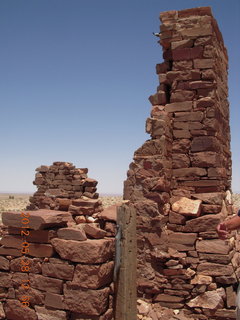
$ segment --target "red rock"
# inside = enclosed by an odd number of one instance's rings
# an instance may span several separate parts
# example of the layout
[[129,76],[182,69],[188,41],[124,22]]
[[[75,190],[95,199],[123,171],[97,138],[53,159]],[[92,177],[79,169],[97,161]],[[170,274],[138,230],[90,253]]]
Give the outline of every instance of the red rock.
[[[44,303],[45,293],[36,289],[29,287],[27,290],[27,295],[30,297],[29,302],[30,300],[30,305],[34,307],[37,303],[37,305],[42,304]],[[21,287],[21,283],[20,283],[17,290],[15,290],[16,294],[16,298],[20,300],[21,297],[25,295],[26,295],[26,289],[23,287]],[[25,284],[28,284],[28,282],[25,282]],[[24,285],[24,282],[23,283]]]
[[228,254],[230,250],[230,246],[223,241],[219,239],[215,239],[217,240],[205,240],[197,241],[196,244],[196,250],[199,252],[211,253],[222,254]]
[[194,62],[194,68],[199,69],[208,69],[213,68],[214,64],[214,60],[212,59],[196,59],[192,62]]
[[[27,226],[31,229],[37,230],[51,227],[55,226],[56,227],[65,226],[71,218],[70,213],[66,212],[52,210],[40,209],[42,210],[30,211],[23,211],[24,215],[20,212],[4,212],[2,215],[3,224],[7,226],[16,227],[18,228],[22,226]],[[24,221],[29,221],[29,223],[23,225],[22,220],[23,221],[24,217],[28,217]],[[28,216],[29,213],[29,217]]]
[[69,265],[68,263],[64,261],[64,263],[43,263],[42,266],[42,274],[45,276],[53,277],[58,279],[71,280],[72,280],[74,271],[74,267],[73,265]]
[[[35,273],[40,273],[42,272],[41,265],[42,260],[38,258],[34,258],[32,259],[28,257],[24,257],[24,261],[27,262],[28,266],[30,267],[30,271],[28,272]],[[10,262],[10,267],[11,271],[17,272],[21,272],[21,267],[25,264],[21,261],[23,261],[23,257],[19,257],[19,258],[12,259]]]
[[220,162],[219,156],[217,152],[207,151],[205,152],[197,152],[191,155],[190,155],[192,163],[193,166],[200,167],[214,167],[219,165],[219,160]]
[[216,137],[206,136],[202,136],[204,137],[194,137],[192,142],[191,149],[192,153],[193,152],[212,151],[217,152],[220,150],[220,146],[218,141]]
[[114,263],[112,262],[108,262],[103,264],[97,265],[84,265],[78,264],[76,267],[74,274],[73,280],[71,283],[72,285],[76,285],[82,288],[97,289],[106,286],[112,282],[113,280],[113,273]]
[[172,50],[172,54],[173,60],[190,60],[198,58],[202,58],[203,52],[203,48],[199,46],[200,47],[186,48],[180,48]]
[[175,112],[190,111],[192,109],[193,105],[192,101],[187,101],[185,102],[177,102],[169,104],[166,104],[165,109],[168,112]]
[[67,315],[65,311],[55,310],[54,310],[39,306],[35,306],[36,313],[37,315],[39,320],[67,320]]
[[44,303],[46,307],[49,307],[57,309],[64,309],[64,305],[63,301],[64,297],[63,295],[56,294],[48,292],[46,292],[45,299]]
[[197,270],[198,274],[207,275],[216,277],[217,276],[227,276],[232,275],[234,271],[232,265],[225,265],[214,263],[206,262],[202,262],[202,263],[198,265]]
[[203,112],[199,111],[195,111],[193,112],[176,112],[175,115],[175,120],[178,121],[185,121],[183,122],[190,121],[194,121],[201,122],[203,118]]
[[29,247],[29,251],[28,255],[35,257],[49,257],[53,256],[54,252],[55,252],[51,244],[44,244],[34,243],[30,243]]
[[104,220],[112,221],[116,221],[117,219],[117,209],[118,205],[114,205],[110,206],[103,210],[102,212],[98,213],[98,218]]
[[17,256],[22,256],[22,254],[20,249],[10,248],[2,246],[1,248],[0,246],[0,255],[13,256],[19,257]]
[[155,302],[163,301],[166,302],[171,302],[173,303],[180,302],[184,301],[184,298],[177,296],[165,294],[158,294],[154,299]]
[[78,312],[86,316],[98,316],[106,311],[108,306],[108,300],[110,289],[106,288],[97,290],[83,289],[78,288],[77,290],[72,289],[71,285],[64,286],[64,293],[66,309],[70,310],[74,312]]
[[83,228],[86,234],[89,238],[100,239],[104,238],[105,237],[107,232],[106,231],[101,229],[97,227],[93,224],[92,224],[88,223],[90,224],[85,224]]
[[173,171],[173,176],[178,177],[190,177],[201,176],[205,176],[207,175],[207,171],[205,169],[196,167],[189,167],[191,168],[187,168],[175,169]]
[[7,270],[5,271],[9,270],[9,260],[1,256],[0,257],[0,269],[3,270]]
[[194,97],[194,92],[189,90],[190,91],[184,90],[180,90],[173,92],[171,95],[170,102],[172,103],[177,102],[192,101]]
[[23,307],[21,302],[17,300],[8,299],[5,304],[4,307],[5,313],[8,320],[38,320],[38,318],[34,310],[29,308],[30,307]]
[[34,288],[44,291],[55,293],[61,293],[63,281],[61,280],[48,277],[40,275],[34,274],[29,274],[30,284],[31,287]]
[[220,222],[222,218],[221,215],[217,214],[218,215],[204,215],[204,216],[193,219],[186,222],[186,226],[184,226],[184,232],[202,232],[214,230],[215,231],[217,226]]
[[0,272],[0,282],[2,287],[12,287],[12,275],[9,273],[4,272]]
[[189,39],[183,39],[185,40],[175,41],[171,42],[171,49],[189,48],[191,48],[193,45],[193,40]]
[[60,239],[73,240],[83,241],[87,239],[85,232],[83,228],[79,228],[73,227],[71,228],[60,228],[57,232],[57,234]]
[[91,264],[92,263],[102,263],[112,258],[113,255],[114,243],[112,240],[105,239],[80,241],[70,240],[58,239],[56,238],[51,240],[53,246],[57,252],[58,252],[62,259],[67,259],[71,261],[78,262],[87,263]]
[[80,199],[76,199],[72,200],[72,204],[75,206],[90,208],[95,208],[99,206],[100,204],[101,206],[101,201],[98,199],[81,198]]
[[165,105],[167,101],[166,98],[166,93],[163,91],[157,91],[159,92],[155,94],[150,96],[149,99],[149,100],[153,106],[156,105]]
[[187,303],[188,306],[194,308],[200,307],[201,308],[206,308],[211,310],[213,309],[222,308],[224,304],[221,294],[216,290],[217,291],[211,291],[205,292],[202,294],[191,300]]

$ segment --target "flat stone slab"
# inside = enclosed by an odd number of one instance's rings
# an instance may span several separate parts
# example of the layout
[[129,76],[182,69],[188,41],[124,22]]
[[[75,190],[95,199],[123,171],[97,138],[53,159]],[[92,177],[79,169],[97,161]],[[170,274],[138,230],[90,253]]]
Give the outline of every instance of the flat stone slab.
[[113,257],[114,245],[114,240],[104,239],[90,240],[90,239],[83,241],[67,240],[55,238],[51,240],[51,242],[54,248],[58,253],[62,259],[65,259],[76,262],[93,264],[98,263],[102,263],[107,261]]
[[197,217],[200,215],[201,205],[202,201],[200,200],[194,200],[186,198],[187,197],[182,197],[181,199],[177,201],[172,204],[172,210],[177,213],[188,216],[192,216]]
[[119,205],[113,205],[105,209],[101,212],[98,214],[98,218],[100,219],[112,221],[116,221],[117,219],[117,207],[120,206],[120,202]]
[[[34,211],[21,211],[15,212],[11,211],[2,213],[2,221],[5,226],[15,227],[18,228],[25,227],[36,230],[49,228],[54,227],[67,226],[67,222],[72,221],[72,215],[68,212],[59,211],[53,210],[42,209]],[[23,224],[28,221],[29,218],[29,223]],[[21,214],[25,212],[25,215]]]

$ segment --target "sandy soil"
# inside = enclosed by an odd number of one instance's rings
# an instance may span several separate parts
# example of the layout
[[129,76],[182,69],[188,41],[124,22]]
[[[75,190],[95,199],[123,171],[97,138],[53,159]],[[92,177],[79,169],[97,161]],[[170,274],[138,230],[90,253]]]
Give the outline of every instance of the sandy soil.
[[[24,210],[29,203],[29,198],[30,194],[0,194],[0,213],[4,211],[16,210],[16,211],[20,210]],[[105,208],[122,201],[122,197],[120,196],[114,196],[108,195],[110,196],[104,196],[99,198],[102,200],[103,206]]]

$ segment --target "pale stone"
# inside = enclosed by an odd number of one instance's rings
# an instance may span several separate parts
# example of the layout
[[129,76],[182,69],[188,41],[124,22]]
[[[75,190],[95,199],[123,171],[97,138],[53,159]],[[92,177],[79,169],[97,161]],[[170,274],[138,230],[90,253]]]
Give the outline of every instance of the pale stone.
[[213,278],[209,276],[199,275],[199,274],[195,276],[194,279],[192,279],[190,283],[193,284],[204,284],[208,285],[211,284],[213,279],[211,279]]
[[175,212],[188,216],[192,216],[196,217],[200,215],[201,205],[202,201],[200,200],[192,200],[185,197],[182,197],[181,199],[177,201],[172,204],[172,210]]
[[204,293],[189,301],[187,304],[189,307],[198,308],[205,308],[213,310],[214,309],[222,308],[224,305],[224,303],[222,297],[220,293],[216,291],[208,291]]

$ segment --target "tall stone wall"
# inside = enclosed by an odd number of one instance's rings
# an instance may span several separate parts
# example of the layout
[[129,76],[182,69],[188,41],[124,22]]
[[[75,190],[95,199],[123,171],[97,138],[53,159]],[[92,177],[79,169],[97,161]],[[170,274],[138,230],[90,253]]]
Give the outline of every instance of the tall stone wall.
[[156,69],[160,82],[156,93],[149,98],[152,105],[151,114],[146,123],[146,131],[152,136],[134,154],[134,161],[129,165],[128,175],[124,188],[124,198],[135,204],[137,214],[138,264],[138,294],[160,305],[174,309],[180,308],[200,319],[210,319],[234,317],[234,286],[237,280],[236,274],[239,258],[239,254],[234,246],[234,237],[229,243],[219,240],[216,231],[217,224],[232,213],[230,188],[231,184],[231,163],[228,92],[227,82],[228,58],[220,31],[209,7],[177,11],[161,12],[160,44],[162,45],[164,62],[157,65]]

